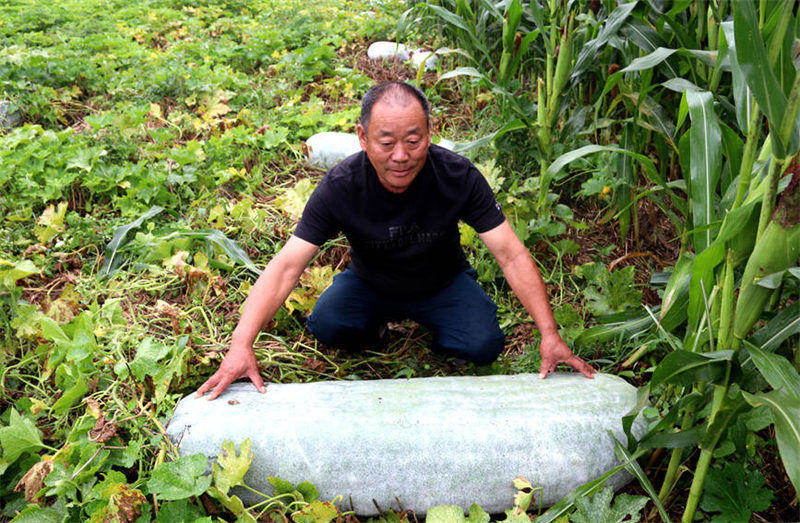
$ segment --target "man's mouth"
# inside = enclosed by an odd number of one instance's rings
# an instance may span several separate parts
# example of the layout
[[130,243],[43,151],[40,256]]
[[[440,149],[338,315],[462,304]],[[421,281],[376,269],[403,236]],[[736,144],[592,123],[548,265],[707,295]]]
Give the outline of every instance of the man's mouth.
[[406,175],[411,172],[411,168],[403,170],[393,169],[389,170],[395,175],[398,176],[402,176]]

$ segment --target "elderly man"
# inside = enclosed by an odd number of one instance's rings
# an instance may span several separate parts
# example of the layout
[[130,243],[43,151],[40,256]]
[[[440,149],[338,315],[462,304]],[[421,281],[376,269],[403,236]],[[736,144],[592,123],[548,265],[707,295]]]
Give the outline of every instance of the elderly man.
[[218,371],[198,389],[198,396],[210,391],[208,399],[215,399],[233,380],[248,377],[260,392],[265,390],[252,347],[257,334],[281,306],[322,244],[342,231],[350,242],[352,263],[319,298],[306,326],[319,341],[332,346],[352,349],[378,341],[378,333],[387,320],[409,318],[428,327],[434,336],[434,350],[479,364],[491,363],[503,350],[504,336],[497,321],[496,306],[476,282],[476,274],[462,253],[457,225],[460,219],[473,227],[499,264],[512,289],[534,319],[541,334],[541,378],[562,362],[591,378],[595,370],[572,353],[560,337],[548,301],[543,281],[528,251],[512,231],[483,176],[467,159],[430,143],[429,104],[421,90],[401,82],[389,82],[371,88],[363,97],[358,135],[363,151],[349,157],[329,171],[312,194],[294,234],[267,266],[249,293],[229,350]]

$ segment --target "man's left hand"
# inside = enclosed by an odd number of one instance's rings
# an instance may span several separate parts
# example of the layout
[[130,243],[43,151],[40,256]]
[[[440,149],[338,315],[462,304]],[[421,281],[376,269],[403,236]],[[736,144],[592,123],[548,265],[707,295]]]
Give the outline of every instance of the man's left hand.
[[558,334],[543,337],[540,347],[540,351],[542,359],[540,370],[540,378],[545,378],[549,372],[554,372],[559,363],[565,363],[588,378],[593,378],[596,370],[573,353],[560,337]]

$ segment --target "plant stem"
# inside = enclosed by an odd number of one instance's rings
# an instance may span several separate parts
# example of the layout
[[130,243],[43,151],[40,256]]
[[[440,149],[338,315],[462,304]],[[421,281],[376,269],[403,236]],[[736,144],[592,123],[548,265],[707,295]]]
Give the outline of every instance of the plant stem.
[[[672,448],[668,466],[658,497],[663,503],[671,492],[676,480],[676,476],[680,466],[683,455],[683,448]],[[691,412],[688,409],[684,414],[681,424],[681,430],[687,429],[690,425],[693,419]]]
[[765,181],[767,188],[763,196],[757,231],[756,242],[761,238],[769,222],[774,204],[778,185],[777,166],[778,161],[773,155],[770,160],[767,177]]
[[706,474],[712,457],[713,449],[709,450],[702,450],[696,466],[696,471],[691,486],[690,492],[682,518],[682,523],[691,523],[694,518],[694,514],[701,495]]
[[752,169],[756,157],[757,139],[759,128],[759,123],[761,114],[757,105],[754,100],[752,103],[752,112],[748,124],[746,143],[743,153],[739,174],[739,179],[736,196],[731,209],[739,208],[749,187],[752,174]]

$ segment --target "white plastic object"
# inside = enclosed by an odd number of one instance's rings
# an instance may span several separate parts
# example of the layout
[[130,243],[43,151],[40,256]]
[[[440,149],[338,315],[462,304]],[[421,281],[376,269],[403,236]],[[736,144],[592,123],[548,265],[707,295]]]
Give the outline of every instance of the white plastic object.
[[[316,486],[323,501],[342,496],[341,508],[363,515],[377,515],[376,503],[384,510],[397,507],[397,502],[420,515],[436,505],[458,505],[466,509],[475,501],[489,513],[499,513],[513,505],[513,478],[522,475],[536,488],[535,500],[549,507],[575,488],[604,474],[617,464],[612,435],[625,444],[621,420],[637,402],[637,390],[619,377],[599,373],[591,380],[579,374],[554,373],[542,380],[535,374],[425,378],[364,381],[332,381],[302,384],[268,384],[266,394],[258,393],[251,383],[235,383],[214,401],[189,396],[180,401],[166,430],[182,456],[200,453],[215,458],[226,439],[238,445],[249,437],[255,457],[244,482],[269,496],[273,491],[267,478],[272,475],[296,484],[307,480]],[[606,484],[619,488],[631,478],[626,472],[617,472]],[[251,504],[261,500],[251,492],[241,489],[235,492]],[[633,433],[641,438],[645,423],[640,417],[633,425]]]
[[403,61],[407,61],[410,55],[409,50],[405,45],[394,42],[384,41],[379,41],[371,44],[367,51],[368,58],[373,60],[384,59],[393,59]]
[[323,132],[313,135],[305,141],[306,145],[309,164],[326,170],[331,168],[345,158],[361,150],[360,142],[356,134],[337,132]]

